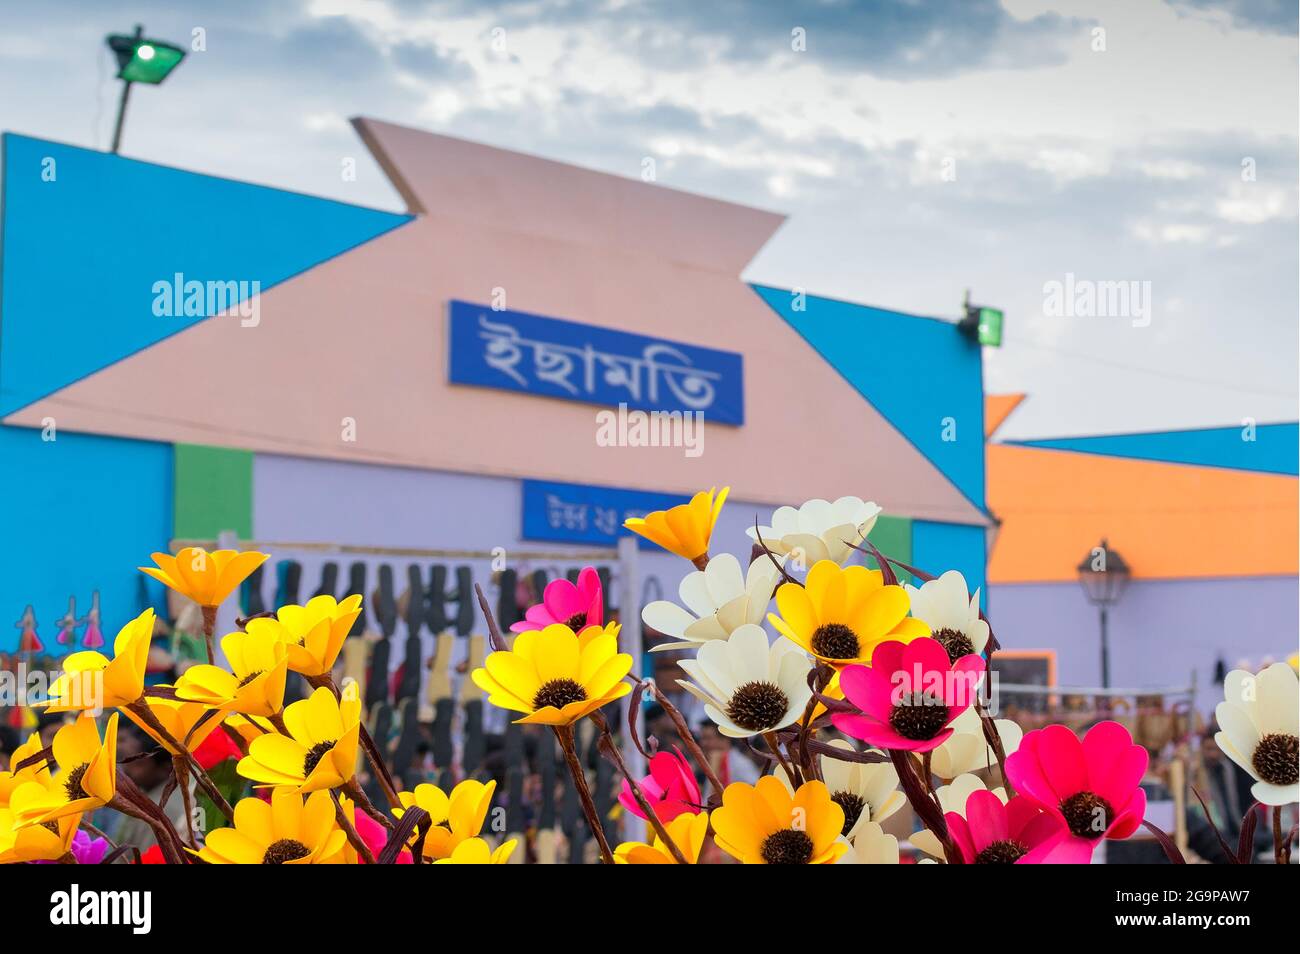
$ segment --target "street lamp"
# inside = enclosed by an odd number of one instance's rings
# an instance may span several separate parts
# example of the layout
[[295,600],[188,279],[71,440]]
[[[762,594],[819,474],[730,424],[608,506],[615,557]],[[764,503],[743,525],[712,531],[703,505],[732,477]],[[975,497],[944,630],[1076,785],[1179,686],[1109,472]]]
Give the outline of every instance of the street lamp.
[[1077,567],[1080,582],[1090,603],[1099,608],[1101,645],[1102,687],[1108,689],[1110,685],[1108,635],[1108,609],[1119,601],[1131,577],[1130,569],[1117,550],[1109,548],[1107,540],[1103,538],[1100,544],[1089,551]]
[[133,35],[111,35],[106,38],[106,42],[117,58],[119,68],[117,76],[124,83],[120,100],[111,150],[115,154],[119,151],[124,119],[131,87],[135,82],[158,86],[185,57],[185,51],[176,45],[143,37],[143,26],[137,25]]
[[1001,309],[971,304],[969,291],[966,291],[964,305],[964,316],[958,323],[958,329],[971,340],[983,346],[992,347],[1000,347],[1002,342],[1002,334],[1004,313]]

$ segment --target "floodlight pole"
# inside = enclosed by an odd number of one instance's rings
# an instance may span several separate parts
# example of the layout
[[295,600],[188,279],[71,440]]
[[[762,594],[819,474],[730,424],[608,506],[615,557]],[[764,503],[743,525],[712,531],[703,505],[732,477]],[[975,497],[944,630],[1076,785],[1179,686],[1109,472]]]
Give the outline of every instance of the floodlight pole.
[[[110,153],[117,154],[119,150],[127,106],[132,85],[132,81],[124,79],[122,92],[120,97],[113,138]],[[143,36],[143,25],[136,24],[134,39],[138,42]]]

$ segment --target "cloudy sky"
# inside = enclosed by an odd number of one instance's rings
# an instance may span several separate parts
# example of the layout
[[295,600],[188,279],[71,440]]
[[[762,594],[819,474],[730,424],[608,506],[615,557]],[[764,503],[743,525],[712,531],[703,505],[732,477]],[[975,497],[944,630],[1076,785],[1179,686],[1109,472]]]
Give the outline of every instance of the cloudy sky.
[[[987,353],[987,388],[1033,395],[1003,433],[1014,437],[1293,420],[1297,417],[1297,5],[1294,0],[821,0],[776,3],[735,0],[157,0],[52,0],[6,4],[0,55],[0,128],[107,149],[118,90],[102,35],[144,23],[149,35],[189,45],[199,29],[205,43],[162,88],[135,91],[122,152],[134,157],[397,210],[401,203],[346,122],[363,114],[634,177],[653,156],[659,183],[784,212],[791,218],[744,274],[749,279],[921,314],[956,316],[964,291],[1007,312],[1006,346]],[[1127,318],[1054,313],[1044,288],[1069,276],[1088,282],[1133,282],[1140,296]],[[881,355],[881,361],[915,360],[918,387],[925,387],[925,356]],[[342,157],[358,158],[357,182],[340,180]]]

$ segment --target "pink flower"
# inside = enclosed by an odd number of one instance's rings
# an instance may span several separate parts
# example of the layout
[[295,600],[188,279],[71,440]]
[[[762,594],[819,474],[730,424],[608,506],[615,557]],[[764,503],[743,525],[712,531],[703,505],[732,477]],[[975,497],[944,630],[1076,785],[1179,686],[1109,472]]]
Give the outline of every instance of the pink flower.
[[1016,752],[1006,758],[1008,780],[1021,795],[1037,803],[1046,811],[1061,820],[1065,828],[1062,849],[1072,855],[1071,859],[1086,863],[1101,838],[1125,839],[1141,825],[1147,800],[1139,784],[1148,766],[1147,749],[1134,743],[1129,733],[1121,724],[1107,720],[1092,727],[1081,742],[1071,730],[1059,724],[1027,733]]
[[530,607],[525,614],[525,620],[514,623],[510,629],[515,632],[523,632],[543,629],[547,626],[556,623],[566,624],[577,634],[589,626],[599,626],[603,624],[603,595],[600,580],[596,570],[590,566],[584,568],[579,574],[576,585],[565,579],[552,580],[545,588],[542,603]]
[[1077,859],[1061,845],[1065,830],[1062,820],[1043,810],[1034,800],[1017,795],[1004,804],[998,796],[987,790],[979,789],[972,792],[967,801],[964,815],[950,811],[945,816],[949,832],[961,855],[963,864],[1009,863],[1020,864],[1070,863]]
[[927,636],[904,643],[891,640],[879,644],[872,653],[871,666],[851,665],[841,670],[840,681],[846,699],[863,714],[833,713],[832,723],[844,733],[881,748],[924,752],[936,748],[952,735],[951,722],[974,702],[978,681],[984,670],[984,660],[978,654],[968,654],[951,663],[943,644]]
[[[666,823],[685,813],[697,814],[702,806],[701,792],[691,767],[683,755],[675,748],[675,753],[661,751],[652,756],[649,763],[650,774],[639,780],[639,786],[660,821]],[[630,812],[640,818],[646,817],[637,803],[629,783],[624,779],[619,797],[620,803]]]
[[[387,830],[380,824],[364,812],[358,810],[353,813],[353,824],[358,835],[376,857],[381,853],[387,841]],[[398,855],[397,864],[413,864],[411,852],[404,848]]]

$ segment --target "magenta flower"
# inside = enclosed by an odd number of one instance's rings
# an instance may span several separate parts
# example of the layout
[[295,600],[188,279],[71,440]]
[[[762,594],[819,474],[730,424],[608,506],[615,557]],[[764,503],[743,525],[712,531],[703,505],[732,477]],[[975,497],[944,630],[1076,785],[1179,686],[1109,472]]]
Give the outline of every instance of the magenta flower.
[[1072,730],[1058,724],[1025,734],[1018,751],[1007,757],[1006,768],[1009,781],[1021,795],[1034,801],[1064,824],[1063,850],[1072,855],[1072,860],[1086,862],[1102,838],[1123,839],[1132,834],[1142,822],[1147,799],[1139,784],[1148,766],[1148,750],[1134,743],[1127,729],[1115,721],[1104,721],[1092,727],[1081,742]]
[[861,714],[834,713],[831,720],[840,731],[880,748],[924,752],[937,748],[952,735],[951,722],[975,701],[977,685],[985,665],[981,656],[969,653],[952,663],[942,644],[927,636],[906,643],[890,640],[875,647],[870,666],[850,665],[841,670],[840,681],[846,699],[860,710]]
[[510,629],[515,632],[523,632],[539,630],[556,623],[565,624],[577,634],[589,626],[599,626],[603,624],[603,592],[597,571],[591,566],[584,568],[579,574],[576,585],[565,579],[552,580],[545,588],[542,603],[530,607],[525,614],[525,619],[513,624]]
[[[702,805],[701,792],[690,764],[675,746],[675,752],[660,751],[649,759],[650,774],[639,780],[639,785],[647,801],[661,822],[666,823],[685,813],[699,814]],[[647,818],[636,801],[629,783],[624,779],[619,797],[620,803],[630,812],[640,818]]]
[[945,815],[949,833],[958,849],[964,864],[1041,864],[1072,863],[1080,860],[1063,841],[1065,827],[1060,819],[1042,809],[1036,802],[1023,796],[1014,796],[1005,805],[995,793],[980,789],[972,792],[967,801],[964,815],[950,811]]
[[[87,832],[79,829],[74,833],[73,840],[70,847],[70,851],[78,864],[87,865],[96,865],[102,862],[108,851],[109,845],[107,839],[96,837],[92,838]],[[35,864],[53,864],[55,861],[36,861]]]

